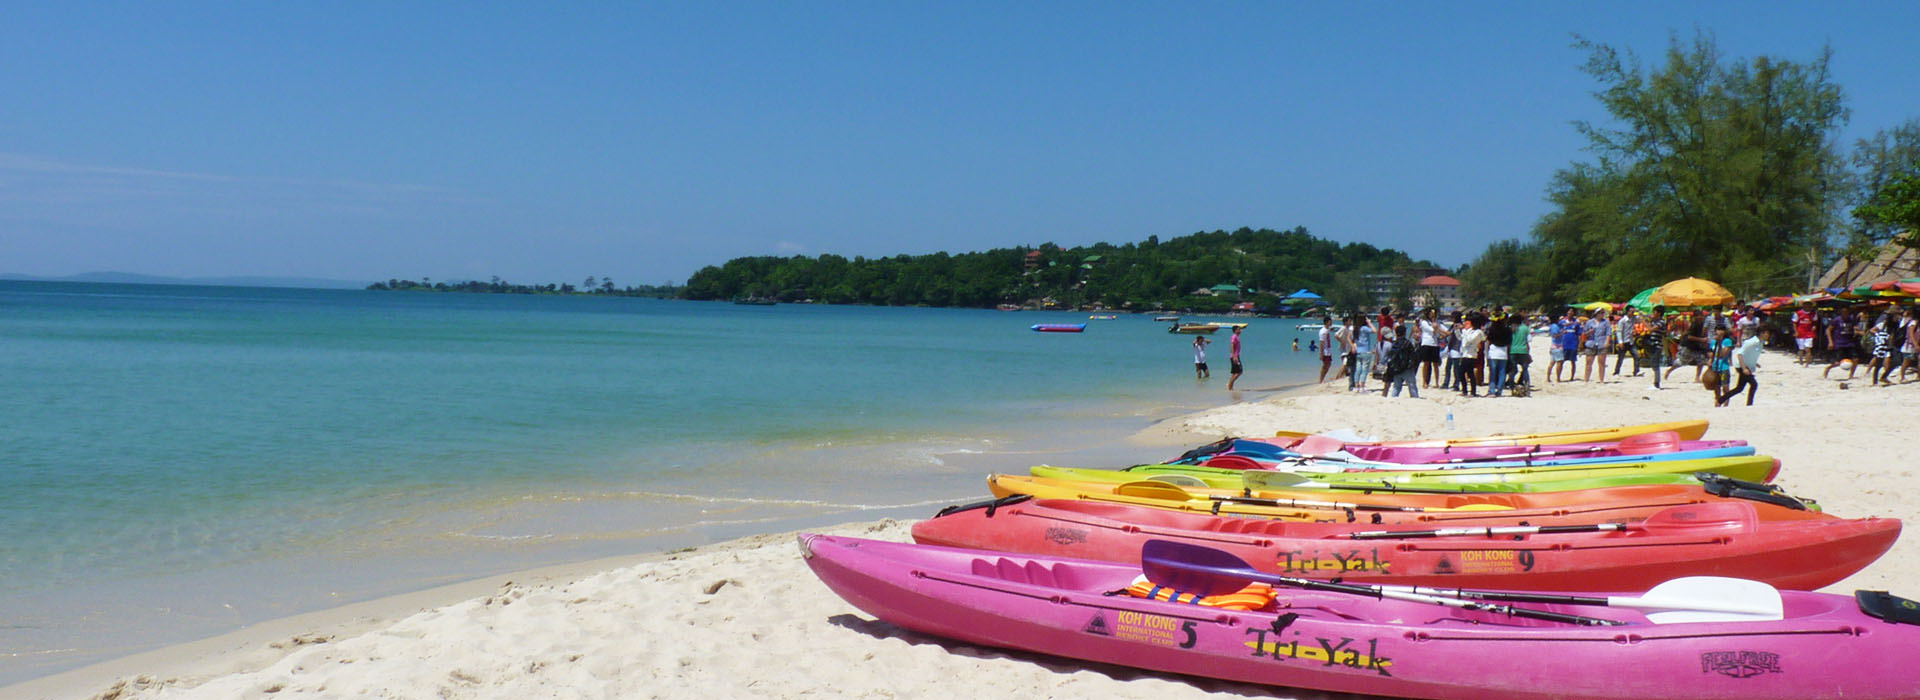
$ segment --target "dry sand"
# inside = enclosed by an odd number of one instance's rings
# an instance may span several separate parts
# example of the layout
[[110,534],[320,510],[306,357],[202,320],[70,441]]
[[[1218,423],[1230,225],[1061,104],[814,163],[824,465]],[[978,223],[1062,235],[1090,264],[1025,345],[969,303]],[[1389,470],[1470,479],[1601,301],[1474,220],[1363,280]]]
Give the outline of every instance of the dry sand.
[[[898,698],[923,697],[1181,698],[1232,695],[1318,698],[1322,695],[1177,677],[943,642],[877,622],[839,599],[808,573],[789,534],[758,536],[688,551],[594,562],[506,576],[264,624],[215,639],[173,647],[6,688],[3,698],[270,698],[303,697],[453,698]],[[1525,432],[1706,417],[1714,422],[1708,438],[1742,438],[1785,463],[1779,482],[1841,516],[1916,517],[1914,463],[1902,443],[1913,436],[1911,409],[1920,384],[1868,389],[1863,372],[1846,390],[1777,352],[1764,357],[1757,405],[1716,408],[1684,367],[1665,391],[1652,391],[1647,376],[1605,383],[1548,384],[1537,371],[1532,398],[1473,399],[1435,390],[1419,400],[1350,394],[1333,382],[1163,421],[1133,437],[1144,459],[1225,436],[1349,428],[1391,440],[1441,435],[1449,408],[1459,435]],[[1911,587],[1920,564],[1920,545],[1908,537],[1879,562],[1828,590]],[[885,521],[842,525],[828,532],[901,540],[910,523]]]

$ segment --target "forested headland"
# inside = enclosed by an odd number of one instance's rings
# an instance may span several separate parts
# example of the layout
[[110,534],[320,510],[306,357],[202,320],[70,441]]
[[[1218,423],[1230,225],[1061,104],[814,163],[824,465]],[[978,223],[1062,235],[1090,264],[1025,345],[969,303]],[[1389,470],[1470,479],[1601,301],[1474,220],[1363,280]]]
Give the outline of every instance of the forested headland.
[[[1340,243],[1312,236],[1303,227],[1285,231],[1242,229],[1235,231],[1200,232],[1164,240],[1152,235],[1143,242],[1066,247],[1050,244],[973,252],[848,259],[842,255],[745,257],[701,269],[687,280],[684,298],[706,300],[752,297],[840,304],[991,308],[1003,304],[1143,310],[1168,309],[1221,312],[1240,302],[1251,302],[1260,310],[1277,310],[1284,296],[1304,287],[1334,299],[1365,303],[1366,293],[1361,275],[1389,273],[1411,266],[1431,266],[1400,251],[1359,243]],[[1222,285],[1235,288],[1214,295],[1211,289]]]
[[1806,291],[1815,273],[1838,258],[1868,259],[1888,241],[1914,245],[1912,231],[1920,228],[1920,120],[1911,119],[1845,145],[1837,134],[1849,119],[1844,90],[1829,74],[1830,51],[1806,61],[1767,56],[1748,59],[1725,59],[1710,35],[1699,34],[1689,43],[1674,37],[1661,63],[1648,67],[1630,53],[1584,40],[1575,45],[1587,54],[1582,69],[1599,84],[1594,94],[1610,117],[1605,122],[1575,124],[1594,159],[1559,169],[1546,189],[1552,209],[1525,236],[1496,242],[1458,273],[1467,302],[1550,307],[1577,300],[1624,300],[1645,288],[1690,275],[1719,281],[1742,298]]

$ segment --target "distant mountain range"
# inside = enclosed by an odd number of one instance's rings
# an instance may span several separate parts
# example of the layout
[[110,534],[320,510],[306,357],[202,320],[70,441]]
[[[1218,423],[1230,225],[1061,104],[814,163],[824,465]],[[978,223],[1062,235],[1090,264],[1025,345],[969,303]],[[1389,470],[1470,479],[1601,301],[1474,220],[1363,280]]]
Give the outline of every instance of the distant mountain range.
[[0,273],[0,280],[72,282],[164,285],[187,285],[337,289],[364,289],[368,283],[343,280],[302,277],[232,276],[224,277],[172,277],[122,272],[103,271],[64,276],[39,276],[11,273]]

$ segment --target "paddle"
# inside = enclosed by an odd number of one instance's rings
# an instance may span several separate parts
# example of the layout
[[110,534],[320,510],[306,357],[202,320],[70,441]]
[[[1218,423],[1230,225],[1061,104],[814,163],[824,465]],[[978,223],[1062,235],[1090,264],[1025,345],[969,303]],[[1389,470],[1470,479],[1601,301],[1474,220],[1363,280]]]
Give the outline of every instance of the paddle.
[[1472,504],[1457,508],[1437,508],[1410,506],[1401,506],[1295,499],[1270,498],[1246,496],[1231,496],[1209,495],[1212,500],[1253,505],[1369,511],[1406,512],[1441,512],[1511,510],[1511,508],[1494,504]]
[[1659,611],[1646,615],[1654,623],[1761,620],[1778,620],[1783,618],[1783,601],[1777,589],[1763,582],[1736,578],[1712,576],[1693,576],[1672,579],[1657,585],[1641,596],[1583,596],[1461,589],[1441,589],[1412,586],[1382,585],[1386,588],[1422,594],[1508,602],[1533,602],[1607,606]]
[[1636,530],[1674,533],[1729,529],[1750,529],[1757,517],[1750,504],[1727,502],[1677,506],[1658,511],[1639,523],[1604,523],[1573,525],[1513,526],[1390,531],[1363,531],[1348,533],[1347,538],[1359,540],[1380,539],[1410,539],[1467,536],[1493,537],[1511,535],[1600,532]]
[[1231,553],[1200,546],[1164,540],[1147,540],[1142,549],[1143,572],[1149,580],[1158,585],[1203,596],[1234,592],[1255,581],[1297,588],[1423,603],[1513,616],[1591,626],[1614,626],[1628,624],[1620,621],[1504,605],[1495,605],[1388,589],[1378,586],[1338,583],[1282,576],[1258,571]]
[[[1277,499],[1205,494],[1204,499],[1220,502],[1293,508],[1370,511],[1413,512],[1448,512],[1494,510],[1509,510],[1501,506],[1478,504],[1463,508],[1432,508],[1360,504],[1297,499]],[[1167,480],[1151,479],[1124,483],[1113,488],[1116,495],[1160,500],[1189,501],[1202,498],[1202,494],[1195,494]]]
[[1591,625],[1619,625],[1618,621],[1507,606],[1456,605],[1466,600],[1480,600],[1609,606],[1658,611],[1646,615],[1655,624],[1707,621],[1782,620],[1784,606],[1777,590],[1763,582],[1707,576],[1677,578],[1658,585],[1639,596],[1582,596],[1536,593],[1423,588],[1410,586],[1342,584],[1281,576],[1259,571],[1230,553],[1201,546],[1162,540],[1150,540],[1142,547],[1143,573],[1155,584],[1204,596],[1237,591],[1255,582],[1436,604]]
[[1402,493],[1447,494],[1480,493],[1466,488],[1453,489],[1422,487],[1410,487],[1384,482],[1378,485],[1352,484],[1339,484],[1320,481],[1291,472],[1272,470],[1248,470],[1241,474],[1245,488],[1256,490],[1288,490],[1309,489],[1398,492]]
[[1531,460],[1549,457],[1559,457],[1608,451],[1614,451],[1623,456],[1638,456],[1679,452],[1681,444],[1677,433],[1670,431],[1628,436],[1617,443],[1590,446],[1582,448],[1558,450],[1550,449],[1531,449],[1522,452],[1467,458],[1457,458],[1433,462],[1439,464],[1452,464],[1484,461]]
[[1167,483],[1182,487],[1208,487],[1207,482],[1192,476],[1177,474],[1160,474],[1150,476],[1145,479],[1147,481]]

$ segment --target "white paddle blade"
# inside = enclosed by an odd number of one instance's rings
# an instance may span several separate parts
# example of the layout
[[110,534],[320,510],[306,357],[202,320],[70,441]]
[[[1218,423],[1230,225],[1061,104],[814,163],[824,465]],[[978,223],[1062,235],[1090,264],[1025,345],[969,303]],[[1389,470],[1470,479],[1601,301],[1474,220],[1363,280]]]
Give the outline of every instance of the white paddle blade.
[[1161,482],[1183,487],[1206,487],[1207,483],[1200,479],[1189,475],[1171,474],[1163,474],[1146,477],[1148,481],[1154,481]]
[[1658,611],[1647,614],[1649,620],[1661,624],[1712,621],[1779,620],[1784,616],[1782,599],[1777,589],[1763,582],[1726,577],[1696,576],[1669,580],[1647,591],[1643,596],[1609,598],[1611,605]]
[[1241,474],[1245,486],[1254,490],[1283,490],[1303,487],[1312,488],[1316,487],[1318,483],[1311,479],[1289,472],[1261,470],[1249,470]]

